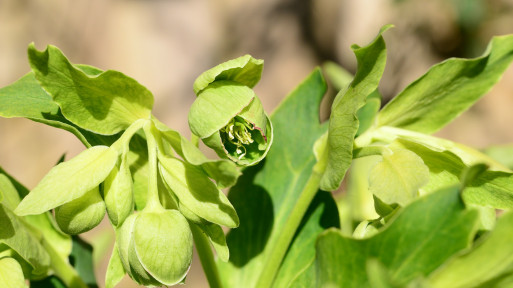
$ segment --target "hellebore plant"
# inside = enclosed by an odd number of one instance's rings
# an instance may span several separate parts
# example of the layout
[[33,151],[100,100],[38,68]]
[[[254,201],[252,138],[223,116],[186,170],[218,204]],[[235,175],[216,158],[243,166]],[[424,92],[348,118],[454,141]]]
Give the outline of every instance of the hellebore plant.
[[[263,72],[263,61],[247,55],[221,64],[201,74],[192,86],[197,97],[190,110],[188,120],[193,135],[190,141],[152,116],[153,96],[144,86],[120,72],[73,64],[53,45],[40,52],[31,44],[27,50],[32,71],[16,82],[0,89],[0,117],[23,117],[72,132],[88,148],[72,159],[59,161],[31,192],[0,168],[0,287],[98,287],[92,270],[91,247],[77,236],[96,227],[106,214],[115,232],[115,241],[106,275],[105,287],[115,287],[125,275],[143,286],[167,286],[186,283],[195,244],[210,287],[510,287],[513,282],[513,196],[512,147],[493,147],[483,152],[432,135],[480,99],[500,78],[513,59],[513,34],[494,38],[483,56],[472,59],[450,59],[432,67],[427,73],[409,85],[382,109],[378,86],[385,67],[386,47],[382,34],[391,27],[386,25],[368,46],[352,46],[359,66],[354,77],[332,62],[324,65],[325,74],[337,92],[328,123],[319,123],[319,103],[328,89],[320,68],[316,69],[268,116],[253,89]],[[218,154],[221,159],[208,159],[198,147],[199,139]],[[345,178],[344,193],[334,196],[330,191],[338,190]]]

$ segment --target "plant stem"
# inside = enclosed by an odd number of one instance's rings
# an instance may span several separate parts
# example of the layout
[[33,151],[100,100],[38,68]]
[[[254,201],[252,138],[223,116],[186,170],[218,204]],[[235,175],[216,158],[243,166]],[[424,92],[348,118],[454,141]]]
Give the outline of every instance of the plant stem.
[[313,199],[318,191],[322,173],[320,173],[314,168],[312,173],[301,194],[292,211],[283,227],[283,230],[279,231],[280,236],[272,247],[259,278],[256,287],[262,288],[271,287],[283,259],[304,215]]
[[157,176],[158,171],[157,162],[157,144],[152,132],[153,122],[149,121],[150,122],[145,123],[143,127],[145,134],[147,142],[148,150],[148,186],[147,201],[146,205],[144,209],[149,211],[153,210],[157,210],[164,209],[161,204],[159,199],[158,190]]
[[206,236],[199,227],[194,224],[190,224],[196,248],[198,254],[205,274],[209,283],[209,287],[214,288],[221,288],[222,286],[217,267],[215,263],[214,257],[209,241]]

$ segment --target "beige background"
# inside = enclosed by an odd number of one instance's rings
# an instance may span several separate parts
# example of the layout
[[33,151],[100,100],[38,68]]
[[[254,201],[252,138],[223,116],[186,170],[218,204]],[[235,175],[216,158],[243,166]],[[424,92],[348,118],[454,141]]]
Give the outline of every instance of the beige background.
[[[26,54],[27,45],[33,41],[40,50],[50,43],[61,48],[72,62],[88,64],[104,69],[118,70],[136,79],[151,90],[155,97],[154,115],[169,126],[189,136],[187,124],[187,111],[193,100],[192,83],[201,72],[223,61],[248,53],[265,60],[264,75],[256,89],[267,111],[271,111],[300,81],[325,60],[333,60],[354,72],[355,62],[349,46],[354,43],[364,45],[374,37],[382,24],[393,23],[396,27],[385,34],[389,50],[387,68],[381,84],[381,92],[388,100],[407,84],[421,75],[433,64],[451,56],[476,56],[482,53],[492,35],[513,33],[513,0],[475,1],[479,7],[467,8],[464,1],[378,0],[341,1],[261,0],[240,1],[230,0],[154,0],[150,1],[80,0],[0,0],[0,87],[8,85],[29,71]],[[32,189],[64,152],[70,158],[84,149],[70,133],[23,119],[0,119],[0,165],[27,186]],[[510,127],[513,119],[513,66],[495,88],[474,107],[438,134],[444,137],[478,147],[496,144],[513,143],[513,134]],[[206,287],[199,261],[195,259],[185,287]],[[94,243],[109,243],[112,233],[107,224],[88,232],[87,237]],[[100,252],[96,275],[101,288],[110,251]],[[130,280],[119,287],[134,287]]]

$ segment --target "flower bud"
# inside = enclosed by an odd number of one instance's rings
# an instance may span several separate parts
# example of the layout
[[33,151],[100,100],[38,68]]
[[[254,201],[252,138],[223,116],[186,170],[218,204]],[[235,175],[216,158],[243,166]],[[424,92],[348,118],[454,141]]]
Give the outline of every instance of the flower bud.
[[157,286],[178,284],[184,279],[190,267],[192,259],[192,250],[193,244],[192,233],[186,219],[176,210],[165,210],[161,211],[143,212],[137,214],[133,214],[127,218],[118,231],[117,235],[118,249],[121,261],[125,269],[131,278],[140,284]]
[[198,97],[191,107],[189,114],[189,125],[192,132],[204,141],[206,145],[215,150],[220,157],[229,159],[240,165],[247,166],[256,164],[264,158],[272,144],[272,125],[264,110],[261,102],[251,88],[259,81],[264,61],[255,59],[247,55],[219,65],[205,72],[195,81],[194,90]]
[[97,187],[87,192],[82,196],[60,206],[55,209],[55,219],[60,229],[67,234],[74,235],[88,231],[97,226],[103,218],[105,214],[105,205]]

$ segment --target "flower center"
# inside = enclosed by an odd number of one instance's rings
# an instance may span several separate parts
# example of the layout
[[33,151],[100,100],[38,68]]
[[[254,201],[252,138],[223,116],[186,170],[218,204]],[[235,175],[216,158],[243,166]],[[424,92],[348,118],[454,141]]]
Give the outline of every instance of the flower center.
[[226,139],[231,143],[236,146],[236,152],[240,160],[246,153],[246,148],[242,145],[248,145],[254,142],[251,136],[251,131],[255,129],[247,122],[243,119],[239,117],[233,117],[230,121],[225,127],[220,130],[220,132],[224,132],[226,135]]

